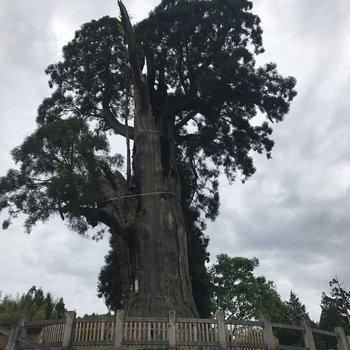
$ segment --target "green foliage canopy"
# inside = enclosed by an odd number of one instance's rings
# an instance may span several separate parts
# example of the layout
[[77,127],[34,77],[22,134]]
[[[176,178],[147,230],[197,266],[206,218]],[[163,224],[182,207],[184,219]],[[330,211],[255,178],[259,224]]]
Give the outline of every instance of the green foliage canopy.
[[349,326],[350,326],[350,290],[346,290],[343,286],[338,277],[334,277],[329,283],[331,290],[330,297],[334,303],[341,315],[346,319]]
[[[192,190],[191,209],[213,220],[217,216],[219,201],[217,176],[222,170],[232,182],[239,173],[243,181],[255,172],[251,151],[265,153],[269,158],[273,147],[271,122],[282,121],[295,94],[295,78],[279,76],[275,64],[270,63],[262,67],[256,67],[254,56],[263,52],[259,17],[251,13],[252,2],[244,0],[182,1],[163,1],[145,20],[134,27],[139,47],[139,62],[147,62],[147,78],[151,104],[156,115],[167,115],[176,131],[175,141],[178,152],[178,162],[188,174]],[[99,222],[110,224],[98,212],[98,204],[105,199],[96,183],[100,173],[108,177],[120,163],[120,158],[109,155],[116,163],[106,161],[101,164],[99,152],[108,152],[106,130],[125,137],[128,129],[130,138],[134,137],[132,127],[126,128],[121,121],[133,114],[132,97],[127,110],[125,107],[133,93],[128,65],[126,46],[120,22],[107,16],[86,24],[75,34],[75,38],[63,48],[63,60],[46,68],[53,94],[40,105],[37,118],[38,128],[24,143],[13,151],[14,160],[19,164],[21,170],[11,170],[0,181],[0,210],[8,209],[10,215],[3,225],[5,229],[19,212],[27,214],[26,228],[28,232],[38,220],[45,221],[55,212],[68,217],[72,228],[80,232],[86,231],[89,224],[95,225]],[[67,130],[73,123],[81,123],[81,132],[74,129],[77,140],[68,137],[59,142],[56,126]],[[265,115],[267,121],[255,122],[258,113]],[[204,225],[198,214],[198,225]],[[47,147],[45,153],[40,150],[41,146]]]
[[[7,228],[13,218],[19,213],[28,214],[25,223],[26,231],[29,232],[38,220],[47,221],[52,214],[59,213],[68,217],[72,228],[81,233],[85,233],[89,222],[92,226],[96,225],[94,215],[88,215],[89,209],[97,205],[99,198],[98,187],[99,169],[106,167],[113,168],[122,164],[122,158],[118,156],[108,156],[108,142],[104,135],[98,135],[91,132],[87,124],[83,119],[71,118],[65,120],[58,119],[42,126],[33,134],[26,139],[23,144],[12,151],[12,155],[15,162],[20,164],[20,170],[8,170],[7,176],[0,179],[0,209],[8,208],[10,216],[3,224],[3,228]],[[90,222],[83,219],[84,211]]]
[[[344,311],[344,305],[338,297],[340,296],[340,291],[337,287],[338,283],[338,279],[336,278],[330,281],[331,292],[331,296],[327,295],[326,293],[322,293],[321,304],[321,313],[319,323],[319,328],[333,332],[335,327],[342,327],[348,336],[350,333],[350,329],[348,321],[346,315]],[[326,337],[318,336],[316,340],[317,347],[322,350],[333,349],[337,347],[337,341],[332,337]],[[340,283],[339,286],[341,288]]]
[[[300,300],[298,296],[291,290],[289,300],[284,301],[284,313],[279,321],[286,324],[296,325],[300,325],[302,320],[311,320],[305,306]],[[279,344],[302,347],[304,346],[304,342],[302,333],[294,330],[281,329],[277,329],[276,334],[279,340]]]
[[[164,1],[143,21],[136,26],[136,35],[147,65],[148,86],[155,113],[160,113],[166,107],[170,117],[174,119],[174,124],[177,131],[176,141],[181,153],[181,157],[196,176],[192,185],[194,193],[192,205],[202,207],[200,191],[212,184],[211,191],[217,193],[217,177],[220,171],[224,172],[231,182],[240,174],[243,181],[256,172],[250,151],[265,152],[269,158],[274,143],[270,137],[272,130],[267,121],[256,125],[252,122],[259,112],[265,114],[270,122],[281,121],[289,109],[290,102],[296,94],[294,89],[295,79],[291,77],[284,78],[277,73],[276,64],[270,63],[263,67],[256,68],[254,56],[263,52],[260,22],[259,17],[251,13],[252,1]],[[161,97],[166,93],[166,101]]]
[[222,310],[227,318],[232,319],[260,319],[265,315],[270,315],[273,320],[280,320],[284,313],[284,305],[278,294],[272,281],[267,281],[264,276],[254,276],[254,270],[259,266],[259,262],[257,258],[250,259],[242,257],[234,257],[232,258],[225,254],[221,254],[217,256],[217,263],[212,266],[209,270],[213,287],[213,302],[216,310]]
[[350,318],[349,314],[350,306],[350,291],[347,291],[343,286],[338,277],[334,277],[329,283],[330,289],[331,289],[329,295],[325,293],[322,294],[321,305],[322,310],[319,324],[321,328],[328,330],[334,330],[334,326],[335,327],[339,326],[344,328],[349,332],[350,324]]
[[310,317],[307,311],[305,306],[300,300],[298,296],[292,291],[291,290],[289,300],[285,301],[285,310],[286,308],[285,316],[283,321],[289,324],[300,324],[301,319],[302,320],[310,320]]
[[110,242],[110,250],[106,256],[104,260],[105,264],[101,269],[98,278],[98,284],[97,288],[98,292],[97,296],[100,298],[104,298],[105,305],[106,305],[109,311],[115,312],[119,309],[122,309],[122,288],[121,279],[119,271],[119,263],[116,244],[115,239],[111,235]]

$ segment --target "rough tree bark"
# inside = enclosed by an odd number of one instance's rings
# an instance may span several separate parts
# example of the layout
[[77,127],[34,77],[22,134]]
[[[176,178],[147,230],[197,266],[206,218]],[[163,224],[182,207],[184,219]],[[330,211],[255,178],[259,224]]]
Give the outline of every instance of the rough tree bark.
[[[136,189],[135,196],[108,202],[103,209],[112,231],[120,235],[118,241],[124,299],[126,314],[130,316],[166,316],[171,309],[175,309],[178,315],[190,317],[197,316],[196,308],[193,300],[188,268],[187,245],[187,236],[180,196],[180,181],[176,161],[174,118],[164,113],[155,115],[151,105],[147,85],[147,77],[142,75],[137,61],[135,40],[131,24],[124,5],[119,1],[123,25],[127,38],[130,64],[133,76],[135,107],[133,138],[134,142],[133,158],[134,182]],[[119,197],[127,196],[127,182],[114,174],[113,187],[109,178],[101,188],[105,198],[116,196],[115,187]]]

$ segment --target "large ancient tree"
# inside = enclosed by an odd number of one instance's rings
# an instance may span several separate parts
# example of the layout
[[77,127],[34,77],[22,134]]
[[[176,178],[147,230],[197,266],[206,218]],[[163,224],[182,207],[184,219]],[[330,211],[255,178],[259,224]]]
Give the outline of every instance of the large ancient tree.
[[[19,166],[18,170],[11,169],[0,181],[1,209],[8,208],[9,218],[2,224],[6,228],[19,212],[26,214],[26,228],[29,232],[38,220],[45,221],[56,212],[69,222],[70,228],[83,233],[91,226],[105,226],[117,240],[124,304],[127,314],[160,316],[175,308],[181,316],[196,316],[197,312],[193,300],[188,270],[187,237],[184,209],[193,214],[193,222],[200,226],[204,217],[215,218],[218,208],[218,174],[223,171],[231,181],[239,174],[243,181],[255,172],[251,151],[265,153],[269,158],[273,145],[271,123],[282,121],[295,94],[295,78],[279,76],[273,62],[261,67],[255,67],[254,56],[263,52],[259,17],[251,13],[252,3],[246,0],[164,0],[145,20],[132,28],[123,4],[119,2],[122,21],[107,17],[84,25],[71,42],[63,48],[63,61],[48,67],[49,83],[54,92],[38,108],[38,129],[11,153]],[[126,169],[123,173],[121,156],[111,155],[109,144],[115,138],[125,138],[133,147],[131,167],[127,156]],[[182,202],[182,188],[186,188],[187,200]],[[261,122],[261,115],[265,115],[265,121]]]

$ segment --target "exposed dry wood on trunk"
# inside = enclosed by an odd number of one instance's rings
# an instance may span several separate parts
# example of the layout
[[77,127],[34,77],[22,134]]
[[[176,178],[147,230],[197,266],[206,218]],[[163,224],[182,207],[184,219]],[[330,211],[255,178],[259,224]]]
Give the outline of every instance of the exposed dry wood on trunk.
[[128,78],[127,71],[125,71],[126,88],[126,92],[125,113],[125,118],[126,138],[126,147],[127,155],[126,153],[127,163],[127,182],[129,187],[131,187],[131,161],[130,142],[129,127],[128,123],[129,113],[129,83]]

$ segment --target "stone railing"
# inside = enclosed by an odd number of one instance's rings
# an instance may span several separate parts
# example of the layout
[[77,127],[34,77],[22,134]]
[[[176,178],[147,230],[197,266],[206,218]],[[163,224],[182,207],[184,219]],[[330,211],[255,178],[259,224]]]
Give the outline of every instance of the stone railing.
[[[230,349],[237,348],[241,350],[259,349],[276,350],[316,350],[314,335],[323,336],[336,340],[338,350],[350,350],[349,343],[342,328],[338,327],[332,332],[311,328],[309,321],[303,321],[301,325],[291,325],[272,323],[269,317],[265,317],[260,321],[224,320],[223,312],[218,312],[214,319],[195,319],[177,318],[175,311],[170,311],[168,317],[162,318],[138,317],[124,317],[124,312],[120,310],[115,316],[76,318],[75,312],[68,312],[65,320],[27,321],[24,317],[19,323],[8,328],[0,326],[0,333],[6,337],[6,350],[15,350],[19,344],[22,349],[30,348],[43,349],[58,347],[64,349],[68,349],[80,347],[95,346],[117,349],[129,347],[163,347],[169,349],[184,349],[189,347]],[[281,344],[273,333],[281,329],[299,333],[305,346],[288,346]]]

